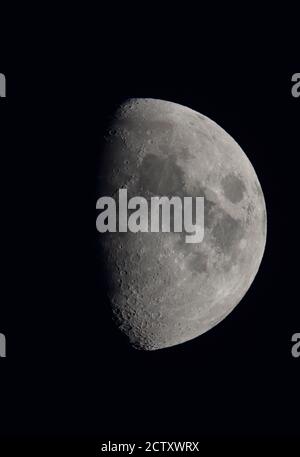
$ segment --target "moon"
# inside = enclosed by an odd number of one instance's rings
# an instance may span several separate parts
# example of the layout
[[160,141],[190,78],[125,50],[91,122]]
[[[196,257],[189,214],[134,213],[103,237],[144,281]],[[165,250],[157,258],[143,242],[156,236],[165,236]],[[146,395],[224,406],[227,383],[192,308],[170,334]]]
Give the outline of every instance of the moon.
[[133,347],[144,350],[156,350],[184,343],[206,332],[224,319],[242,299],[254,280],[262,259],[266,241],[267,216],[263,193],[255,171],[248,158],[233,138],[211,119],[187,107],[171,102],[155,99],[140,98],[128,100],[117,107],[104,138],[104,145],[97,171],[97,197],[110,196],[116,198],[119,188],[127,188],[129,198],[140,195],[148,200],[154,196],[181,196],[204,197],[204,237],[201,243],[186,243],[184,233],[117,233],[97,233],[97,253],[103,264],[107,283],[107,293],[113,317],[118,327],[128,338]]

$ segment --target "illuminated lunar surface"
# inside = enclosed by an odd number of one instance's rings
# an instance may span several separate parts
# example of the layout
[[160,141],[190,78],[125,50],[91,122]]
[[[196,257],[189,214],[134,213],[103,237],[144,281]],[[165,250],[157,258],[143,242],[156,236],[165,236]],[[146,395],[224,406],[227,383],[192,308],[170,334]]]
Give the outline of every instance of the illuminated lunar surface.
[[186,244],[184,233],[97,233],[97,251],[103,262],[108,285],[108,297],[116,324],[129,339],[131,344],[138,349],[153,350],[169,347],[188,341],[206,332],[225,318],[241,300],[251,285],[257,272],[263,255],[266,239],[266,209],[261,187],[252,165],[238,144],[219,126],[207,117],[181,105],[156,99],[130,99],[117,109],[106,136],[98,171],[97,199],[101,196],[113,196],[117,201],[119,188],[127,188],[128,198],[142,196],[149,200],[153,196],[203,196],[205,200],[205,233],[202,243]]

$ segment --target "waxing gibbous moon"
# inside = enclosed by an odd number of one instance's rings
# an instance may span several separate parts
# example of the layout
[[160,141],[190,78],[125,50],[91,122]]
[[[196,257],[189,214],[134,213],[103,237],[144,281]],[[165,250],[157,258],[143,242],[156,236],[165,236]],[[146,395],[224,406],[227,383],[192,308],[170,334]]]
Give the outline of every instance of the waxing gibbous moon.
[[117,108],[106,135],[97,175],[97,198],[110,195],[116,199],[120,188],[127,188],[128,197],[141,196],[149,200],[154,196],[181,196],[204,197],[204,238],[201,243],[186,244],[184,233],[97,233],[97,251],[103,262],[108,283],[108,296],[115,322],[134,347],[146,350],[154,350],[173,346],[195,338],[212,328],[226,317],[241,300],[251,285],[258,270],[263,255],[266,239],[266,207],[261,187],[253,167],[239,145],[219,126],[207,117],[179,104],[156,99],[130,99]]

